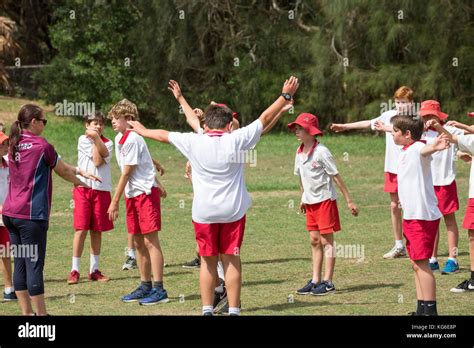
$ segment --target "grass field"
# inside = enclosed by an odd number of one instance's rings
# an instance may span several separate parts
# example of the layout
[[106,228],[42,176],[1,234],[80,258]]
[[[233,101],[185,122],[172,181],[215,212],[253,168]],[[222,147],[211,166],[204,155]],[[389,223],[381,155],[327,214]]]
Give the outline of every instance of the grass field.
[[[383,191],[384,137],[370,135],[324,136],[321,140],[332,152],[337,161],[339,170],[360,210],[360,217],[351,217],[341,195],[339,201],[342,229],[336,236],[336,244],[363,246],[364,259],[341,257],[337,259],[334,280],[338,293],[326,297],[298,296],[294,292],[311,277],[311,253],[303,215],[298,214],[299,190],[297,179],[293,174],[294,153],[298,143],[292,134],[271,134],[263,137],[257,148],[257,167],[246,167],[247,187],[253,198],[253,207],[248,211],[246,233],[242,251],[243,272],[242,315],[404,315],[415,308],[416,298],[412,272],[408,258],[386,261],[381,256],[392,247],[393,241],[390,221],[389,198]],[[103,234],[101,269],[112,280],[107,283],[92,283],[86,280],[89,263],[88,238],[82,261],[82,280],[76,287],[67,285],[66,280],[71,264],[73,231],[72,227],[71,186],[54,174],[54,187],[45,272],[46,301],[49,312],[54,315],[199,315],[201,307],[199,292],[199,271],[182,269],[182,263],[194,257],[195,242],[191,221],[192,188],[184,177],[185,158],[171,146],[148,141],[152,156],[163,163],[167,174],[161,179],[168,192],[168,197],[162,201],[162,229],[160,236],[166,264],[164,279],[171,303],[149,307],[121,303],[120,297],[136,287],[139,280],[138,271],[121,271],[127,237],[122,201],[121,215],[112,232]],[[474,303],[471,294],[451,294],[449,289],[468,277],[469,263],[467,232],[461,229],[459,246],[461,271],[456,275],[444,276],[436,273],[439,314],[468,315],[474,313]],[[44,135],[66,162],[75,164],[77,139],[83,132],[82,123],[48,114],[49,121]],[[459,162],[457,179],[461,208],[457,216],[460,226],[463,217],[467,196],[469,167],[463,162]],[[0,97],[0,115],[9,125],[23,101]],[[20,315],[18,304],[2,302],[0,306],[0,315]],[[441,222],[440,258],[443,264],[447,257],[446,230]],[[112,163],[113,181],[117,183],[119,171],[114,158]],[[105,133],[109,137],[115,137],[109,125]]]

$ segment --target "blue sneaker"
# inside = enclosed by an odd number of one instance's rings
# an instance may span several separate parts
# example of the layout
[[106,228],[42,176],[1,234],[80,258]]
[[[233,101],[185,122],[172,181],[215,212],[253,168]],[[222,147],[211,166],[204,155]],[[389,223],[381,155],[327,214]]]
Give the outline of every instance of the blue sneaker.
[[332,293],[334,293],[336,290],[334,284],[330,281],[323,281],[314,287],[311,291],[311,295],[320,296],[326,295]]
[[451,274],[455,273],[459,271],[459,267],[458,263],[452,260],[448,259],[448,260],[446,263],[444,268],[441,273],[445,275],[447,274]]
[[15,292],[10,292],[12,293],[6,294],[4,291],[3,293],[3,297],[4,301],[15,301],[17,300],[17,296],[16,296]]
[[432,271],[435,271],[440,269],[440,267],[438,261],[432,262],[434,263],[430,262],[429,265]]
[[306,285],[300,289],[299,289],[295,292],[300,295],[305,295],[310,294],[312,289],[316,286],[319,285],[312,282],[312,279],[310,279]]
[[166,290],[159,288],[152,288],[152,289],[148,296],[140,300],[139,299],[139,304],[142,305],[152,305],[169,302],[169,298],[168,298]]
[[139,300],[148,297],[151,293],[152,289],[148,291],[144,289],[142,285],[139,286],[139,287],[129,294],[122,297],[122,301],[126,303],[138,301]]

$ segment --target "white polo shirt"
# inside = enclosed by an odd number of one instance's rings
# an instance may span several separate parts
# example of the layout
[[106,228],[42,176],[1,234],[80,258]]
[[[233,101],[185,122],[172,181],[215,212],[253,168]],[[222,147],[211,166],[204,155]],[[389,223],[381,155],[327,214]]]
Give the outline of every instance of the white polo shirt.
[[[436,186],[446,186],[451,184],[455,179],[456,174],[455,163],[455,158],[457,147],[455,144],[451,144],[449,148],[445,150],[436,152],[432,156],[431,168],[433,180],[433,184]],[[440,133],[430,129],[423,133],[422,139],[426,140],[427,144],[433,143]],[[447,131],[455,135],[459,135],[465,132],[455,127],[445,126],[444,127]]]
[[[390,132],[385,132],[386,138],[386,143],[385,160],[384,171],[390,173],[397,174],[397,166],[399,157],[401,150],[401,146],[396,145]],[[388,110],[378,117],[371,120],[371,129],[375,131],[375,121],[381,121],[386,125],[390,125],[393,117],[397,115],[397,110]]]
[[116,149],[116,156],[118,164],[122,173],[125,165],[135,166],[125,188],[125,196],[128,198],[132,198],[144,193],[148,196],[151,192],[152,187],[157,187],[156,176],[156,171],[152,159],[145,141],[142,137],[135,132],[127,130],[124,134],[118,133],[115,139]]
[[294,174],[299,176],[301,179],[303,190],[301,201],[306,204],[313,204],[322,202],[329,199],[334,200],[338,197],[335,189],[332,177],[338,173],[334,158],[326,146],[320,143],[316,142],[307,154],[303,153],[304,143],[299,147],[296,154],[295,161]]
[[403,210],[403,219],[408,220],[424,220],[431,221],[439,219],[442,215],[437,205],[438,204],[434,189],[431,171],[431,166],[432,156],[422,156],[420,150],[427,145],[423,142],[417,141],[411,145],[403,147],[399,160],[398,167],[398,193],[401,206]]
[[80,135],[78,142],[78,157],[77,166],[82,170],[93,174],[101,178],[101,182],[92,181],[81,176],[77,176],[81,181],[90,187],[95,190],[112,192],[112,183],[110,163],[113,149],[113,141],[102,136],[101,138],[108,151],[108,156],[104,159],[105,163],[98,167],[95,166],[93,160],[93,152],[94,142],[85,135]]
[[[8,155],[7,155],[0,158],[1,161],[0,166],[0,203],[2,206],[6,198],[8,192],[9,182],[9,176],[8,159]],[[2,216],[0,211],[0,226],[4,226]]]
[[204,134],[170,132],[169,140],[189,161],[193,169],[192,181],[194,196],[192,210],[192,220],[198,223],[225,223],[237,221],[243,217],[251,205],[251,198],[246,188],[244,177],[244,163],[245,151],[249,151],[259,140],[263,129],[261,121],[257,119],[249,125],[231,133],[211,132]]
[[[466,135],[462,134],[457,136],[458,140],[458,146],[461,151],[474,155],[474,135]],[[471,163],[470,175],[469,184],[469,197],[467,198],[474,198],[474,167]]]

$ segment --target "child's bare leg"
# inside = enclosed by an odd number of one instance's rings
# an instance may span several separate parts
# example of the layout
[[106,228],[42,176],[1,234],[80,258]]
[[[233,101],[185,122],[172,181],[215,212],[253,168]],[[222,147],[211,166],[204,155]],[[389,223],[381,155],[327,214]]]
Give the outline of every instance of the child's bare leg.
[[402,240],[402,216],[401,209],[399,205],[399,198],[398,193],[390,193],[390,197],[391,201],[390,205],[391,211],[391,215],[392,227],[394,234],[395,240]]
[[321,237],[322,245],[324,253],[325,259],[325,269],[324,280],[332,282],[334,271],[336,257],[334,249],[334,237],[333,232],[329,234],[322,234]]
[[240,305],[241,287],[242,281],[241,264],[240,255],[220,254],[222,261],[224,270],[229,307],[239,307]]
[[144,236],[145,245],[148,251],[150,259],[151,266],[151,270],[153,275],[153,280],[156,282],[163,282],[163,275],[164,259],[159,240],[158,232],[153,232],[145,235]]
[[448,239],[449,257],[452,258],[456,258],[458,253],[458,249],[459,231],[456,220],[455,213],[450,213],[452,214],[445,215],[444,218],[447,230],[448,235]]
[[22,290],[20,291],[16,291],[15,293],[18,299],[19,304],[23,315],[27,316],[32,315],[34,314],[31,303],[29,294],[27,290]]
[[214,299],[214,291],[217,278],[217,268],[218,256],[201,256],[200,279],[201,301],[203,306],[212,306]]
[[40,294],[42,295],[31,296],[31,301],[36,309],[36,315],[41,316],[46,316],[47,314],[44,297],[44,294]]
[[1,258],[3,267],[3,271],[4,287],[6,288],[10,288],[13,286],[12,283],[12,277],[11,258],[9,257],[3,257],[5,258]]
[[140,275],[141,281],[145,281],[147,282],[151,281],[151,269],[150,256],[147,248],[145,244],[143,235],[133,235],[134,248],[136,249],[137,253],[137,260],[139,268]]
[[421,285],[420,282],[420,280],[418,276],[418,267],[414,261],[412,260],[411,259],[412,266],[414,273],[415,284],[416,288],[417,300],[424,301],[424,298]]
[[440,232],[439,227],[435,238],[434,247],[432,255],[432,258],[437,258],[438,249],[439,243]]
[[312,249],[313,276],[312,280],[315,284],[321,282],[321,276],[323,257],[323,251],[321,237],[319,231],[309,231],[310,241]]
[[90,235],[91,243],[91,254],[94,255],[100,255],[101,249],[102,232],[95,231],[91,231]]
[[73,257],[78,257],[80,258],[82,256],[85,240],[87,236],[87,230],[77,230],[74,235],[73,244]]
[[470,259],[470,268],[471,272],[474,272],[474,230],[469,230],[468,235],[469,233],[469,241]]
[[425,301],[436,301],[436,287],[435,278],[433,273],[429,265],[428,258],[423,260],[418,260],[414,261],[415,265],[414,269],[417,274],[420,284],[420,286],[424,302]]
[[198,244],[196,244],[196,250],[195,248],[196,256],[199,260],[200,259],[200,255],[199,248]]

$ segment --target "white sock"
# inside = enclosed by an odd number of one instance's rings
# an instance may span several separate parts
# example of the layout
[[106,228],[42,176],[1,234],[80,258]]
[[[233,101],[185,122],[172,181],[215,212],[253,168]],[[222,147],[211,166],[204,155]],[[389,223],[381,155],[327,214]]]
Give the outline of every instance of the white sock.
[[213,306],[211,305],[206,305],[202,307],[202,312],[203,314],[208,313],[212,313],[213,311]]
[[233,314],[240,315],[240,308],[238,307],[229,307],[229,315]]
[[90,258],[90,272],[91,274],[96,270],[99,268],[99,255],[92,255],[91,253]]
[[224,276],[224,270],[223,265],[221,261],[218,261],[217,267],[218,277],[223,280],[225,279]]
[[395,240],[395,244],[396,248],[402,248],[404,247],[403,242],[403,240]]
[[12,293],[13,291],[14,293],[14,288],[12,287],[5,287],[4,291],[6,295],[8,295]]
[[436,257],[432,257],[429,259],[429,263],[433,263],[437,262],[437,258]]
[[312,279],[312,282],[313,284],[317,284],[318,282],[316,280]]
[[448,258],[448,260],[450,260],[456,263],[457,265],[457,259],[455,258]]
[[81,261],[80,257],[73,257],[72,260],[72,267],[71,272],[75,270],[75,271],[80,272],[80,259]]
[[130,249],[129,247],[127,254],[130,257],[134,259],[136,259],[135,253],[135,249]]

